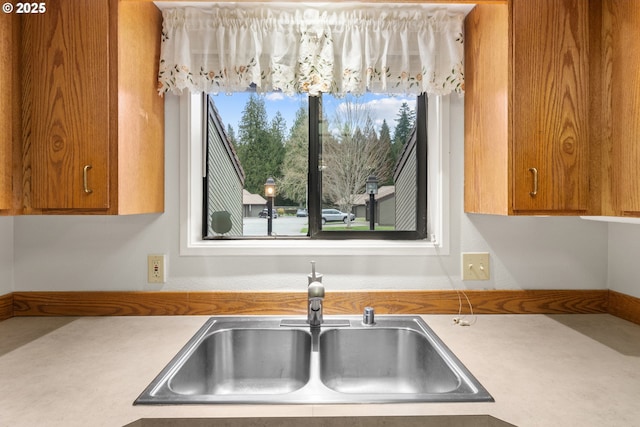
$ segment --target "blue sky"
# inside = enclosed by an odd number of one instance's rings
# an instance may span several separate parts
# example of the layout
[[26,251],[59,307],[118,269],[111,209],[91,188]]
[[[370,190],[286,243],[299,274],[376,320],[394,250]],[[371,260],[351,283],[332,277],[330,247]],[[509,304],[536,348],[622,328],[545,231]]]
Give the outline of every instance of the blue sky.
[[[372,94],[367,94],[362,102],[367,103],[376,127],[378,131],[385,118],[391,130],[392,137],[398,112],[403,102],[407,102],[411,109],[415,108],[415,96],[395,96]],[[302,106],[307,104],[307,95],[299,95],[295,97],[289,97],[280,93],[270,93],[264,95],[268,118],[270,122],[278,110],[282,114],[286,122],[287,130],[292,126],[295,118],[295,112]],[[225,125],[231,124],[237,133],[238,127],[245,105],[251,94],[250,92],[240,92],[230,96],[223,94],[215,95],[214,101]],[[323,107],[325,115],[330,118],[335,114],[335,110],[340,107],[344,100],[328,97],[323,100]]]

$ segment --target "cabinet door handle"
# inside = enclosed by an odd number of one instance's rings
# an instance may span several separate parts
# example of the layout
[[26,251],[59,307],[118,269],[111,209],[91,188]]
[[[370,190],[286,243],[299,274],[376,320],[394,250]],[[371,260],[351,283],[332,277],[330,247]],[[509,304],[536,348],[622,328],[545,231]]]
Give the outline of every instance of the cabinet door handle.
[[528,169],[532,174],[533,178],[533,188],[531,192],[530,191],[530,196],[536,196],[538,191],[538,172],[537,168],[533,167]]
[[85,165],[83,169],[83,182],[84,192],[88,194],[92,193],[93,191],[92,189],[88,188],[88,171],[93,167],[90,165]]

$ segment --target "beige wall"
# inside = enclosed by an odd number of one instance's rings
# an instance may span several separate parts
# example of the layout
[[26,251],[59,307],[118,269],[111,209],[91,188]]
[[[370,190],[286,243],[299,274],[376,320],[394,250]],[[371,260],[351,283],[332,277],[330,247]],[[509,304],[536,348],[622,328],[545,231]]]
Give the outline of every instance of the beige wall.
[[12,217],[0,217],[0,296],[9,293],[13,291],[13,249],[14,251],[13,227],[14,221]]

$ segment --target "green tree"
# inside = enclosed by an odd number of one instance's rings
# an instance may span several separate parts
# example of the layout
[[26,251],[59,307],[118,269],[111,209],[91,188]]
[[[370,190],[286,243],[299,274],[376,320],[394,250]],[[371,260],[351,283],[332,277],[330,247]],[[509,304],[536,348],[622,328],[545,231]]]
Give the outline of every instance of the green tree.
[[227,125],[226,133],[229,140],[233,145],[235,147],[236,147],[238,143],[234,128],[233,127],[231,124]]
[[396,124],[393,140],[392,149],[392,158],[395,165],[405,143],[409,141],[415,122],[415,113],[406,102],[403,102],[401,106],[396,119],[395,118]]
[[[286,122],[280,111],[277,111],[273,119],[272,119],[265,146],[266,156],[265,161],[267,165],[266,168],[268,175],[274,178],[279,186],[283,174],[282,170],[285,154],[285,141],[287,130]],[[276,204],[282,204],[286,198],[283,192],[278,190]]]
[[277,179],[281,174],[281,167],[284,155],[282,135],[286,126],[281,115],[277,115],[269,125],[264,99],[258,95],[252,94],[244,108],[238,128],[238,136],[237,153],[245,173],[245,189],[252,193],[263,194],[265,180],[270,177]]
[[279,183],[279,191],[287,198],[306,208],[307,198],[308,164],[309,130],[309,118],[307,108],[301,107],[296,113],[295,120],[285,144],[285,152],[282,170],[283,174],[281,181]]
[[287,130],[286,122],[280,111],[277,111],[274,117],[271,122],[270,132],[272,136],[280,142],[285,141]]
[[383,182],[381,181],[382,185],[393,185],[393,169],[395,166],[395,159],[393,158],[391,132],[389,127],[385,119],[384,119],[380,129],[379,142],[381,149],[388,153],[387,160],[387,167],[390,172],[387,179]]

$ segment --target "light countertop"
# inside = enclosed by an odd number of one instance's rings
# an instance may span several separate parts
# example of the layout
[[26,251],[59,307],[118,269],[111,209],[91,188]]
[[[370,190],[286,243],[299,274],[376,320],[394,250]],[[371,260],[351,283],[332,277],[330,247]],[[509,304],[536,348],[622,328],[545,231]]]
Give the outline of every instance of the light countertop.
[[[640,326],[606,314],[574,315],[479,315],[476,323],[468,327],[452,326],[452,315],[428,315],[423,318],[497,401],[490,403],[437,403],[358,405],[224,405],[132,406],[133,401],[210,316],[134,317],[89,317],[77,318],[17,317],[0,322],[0,426],[123,426],[141,419],[190,419],[204,426],[202,418],[404,416],[405,423],[386,421],[384,425],[473,425],[497,425],[485,414],[518,426],[640,426]],[[138,421],[133,426],[174,425],[178,422]],[[419,416],[425,422],[410,424]]]

